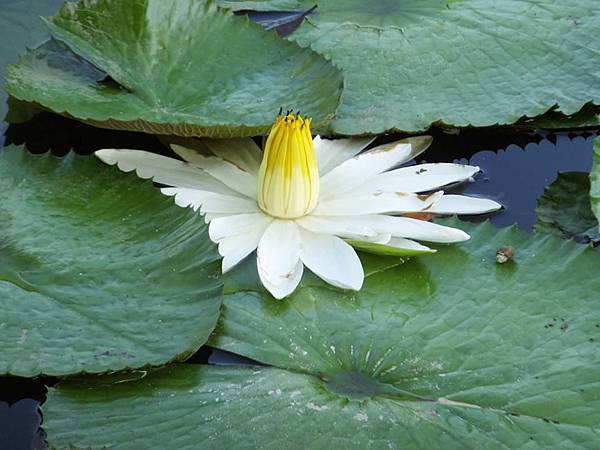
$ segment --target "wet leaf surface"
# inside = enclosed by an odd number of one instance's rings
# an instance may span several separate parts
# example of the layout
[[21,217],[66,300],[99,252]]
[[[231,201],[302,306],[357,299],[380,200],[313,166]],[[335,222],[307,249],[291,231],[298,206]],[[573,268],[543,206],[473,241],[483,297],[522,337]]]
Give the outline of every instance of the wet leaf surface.
[[[459,126],[483,126],[514,123],[524,116],[533,117],[552,109],[572,116],[589,102],[600,103],[600,85],[594,64],[600,45],[596,37],[600,19],[595,0],[576,0],[568,2],[552,0],[541,3],[533,0],[419,0],[366,2],[362,0],[321,0],[317,10],[288,38],[304,46],[308,46],[329,58],[344,71],[345,85],[342,103],[330,128],[333,133],[349,135],[390,131],[421,131],[438,122]],[[220,4],[234,9],[266,11],[301,11],[314,5],[314,0],[283,1],[279,0],[251,1],[220,0]]]
[[91,0],[78,3],[69,3],[47,21],[52,33],[59,41],[51,41],[27,53],[16,66],[11,66],[7,72],[7,91],[18,99],[37,103],[48,109],[102,127],[142,131],[157,134],[200,135],[219,137],[257,135],[268,131],[280,106],[310,112],[316,125],[326,123],[337,108],[342,86],[340,70],[314,52],[277,37],[275,33],[265,31],[245,17],[235,17],[231,12],[217,8],[212,2],[147,0]]
[[590,193],[592,209],[599,222],[600,220],[600,139],[596,138],[594,142],[594,164],[591,172],[590,173],[590,181],[591,185],[590,189]]
[[[345,292],[329,287],[314,277],[305,277],[299,290],[289,299],[275,302],[260,286],[251,263],[227,279],[224,315],[211,344],[276,367],[228,366],[174,366],[129,383],[115,383],[112,379],[64,381],[51,390],[43,412],[50,445],[101,448],[118,442],[122,448],[138,448],[165,443],[216,448],[330,448],[333,444],[351,448],[443,448],[542,447],[595,448],[598,436],[600,385],[596,375],[599,361],[600,315],[593,299],[600,288],[600,279],[588,276],[587,269],[598,264],[600,255],[588,248],[550,236],[532,236],[512,228],[499,230],[488,224],[471,225],[450,220],[446,223],[464,228],[473,236],[470,242],[455,246],[443,246],[435,256],[419,257],[400,265],[395,258],[364,257],[367,279],[361,293]],[[514,261],[499,266],[495,261],[496,248],[502,245],[515,247]]]
[[583,243],[592,242],[600,243],[600,233],[598,229],[598,221],[591,211],[589,192],[590,192],[590,181],[587,173],[577,172],[559,173],[557,180],[546,188],[543,196],[539,198],[536,210],[537,221],[534,227],[535,231],[551,233]]
[[0,240],[0,347],[0,373],[31,377],[39,374],[62,375],[84,372],[96,373],[161,364],[186,358],[204,344],[215,325],[221,304],[218,254],[207,236],[207,227],[194,212],[175,207],[170,199],[160,194],[150,183],[106,166],[95,158],[74,155],[58,158],[50,154],[35,156],[20,148],[5,148],[0,153],[0,223],[3,231]]
[[[5,72],[6,65],[17,62],[19,54],[25,51],[27,46],[33,46],[38,45],[49,36],[49,32],[39,16],[51,14],[55,12],[63,2],[63,0],[47,0],[43,1],[23,0],[0,0],[0,122],[0,131],[4,130],[3,120],[7,112],[6,100],[8,95],[4,92]],[[3,142],[0,136],[0,147]]]

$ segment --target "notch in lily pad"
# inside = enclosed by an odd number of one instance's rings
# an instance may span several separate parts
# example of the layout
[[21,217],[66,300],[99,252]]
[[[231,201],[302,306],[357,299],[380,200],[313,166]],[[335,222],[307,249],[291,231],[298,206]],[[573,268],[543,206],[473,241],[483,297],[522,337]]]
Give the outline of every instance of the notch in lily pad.
[[309,9],[302,11],[237,11],[236,14],[247,14],[250,19],[264,27],[267,30],[275,30],[280,37],[286,37],[295,31],[302,23],[304,19],[318,8],[318,5],[314,5]]

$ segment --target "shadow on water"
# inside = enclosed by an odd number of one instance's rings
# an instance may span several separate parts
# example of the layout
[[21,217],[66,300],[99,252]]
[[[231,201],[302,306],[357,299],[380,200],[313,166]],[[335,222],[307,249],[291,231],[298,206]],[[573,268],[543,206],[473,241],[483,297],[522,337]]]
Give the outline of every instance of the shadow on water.
[[593,136],[589,133],[572,137],[567,133],[546,135],[539,143],[529,143],[523,148],[513,144],[497,152],[486,150],[476,153],[469,159],[460,159],[458,162],[479,166],[482,170],[475,182],[467,185],[463,192],[468,195],[478,196],[495,199],[506,208],[501,212],[491,217],[491,223],[502,228],[516,223],[523,229],[531,231],[536,220],[535,210],[538,198],[544,193],[544,188],[555,181],[559,172],[589,172],[592,166],[593,152],[592,148]]
[[[435,129],[429,131],[434,137],[434,145],[415,162],[447,162],[456,161],[480,166],[482,171],[473,182],[458,188],[466,194],[496,199],[505,206],[505,210],[490,219],[496,226],[506,226],[516,222],[524,230],[531,230],[535,217],[536,200],[544,192],[544,187],[554,181],[559,171],[589,171],[591,167],[593,133],[569,133],[521,132],[511,128],[497,128],[464,130],[458,133]],[[89,154],[100,148],[124,148],[143,149],[172,156],[171,152],[155,137],[140,133],[99,129],[49,113],[43,113],[24,123],[7,127],[4,144],[25,144],[32,152],[41,153],[51,149],[56,155],[63,155],[71,149],[81,154]],[[45,384],[52,382],[47,379],[30,380],[0,376],[0,447],[4,449],[44,448],[44,433],[39,429],[40,417],[37,409],[45,397]],[[205,346],[187,361],[193,364],[260,364],[255,361]],[[375,144],[388,142],[402,137],[401,134],[379,137]]]
[[45,435],[39,428],[41,418],[38,412],[38,407],[45,398],[46,392],[46,385],[50,381],[41,379],[32,380],[20,378],[6,377],[0,377],[0,448],[9,450],[26,449],[40,449],[45,447],[44,441]]

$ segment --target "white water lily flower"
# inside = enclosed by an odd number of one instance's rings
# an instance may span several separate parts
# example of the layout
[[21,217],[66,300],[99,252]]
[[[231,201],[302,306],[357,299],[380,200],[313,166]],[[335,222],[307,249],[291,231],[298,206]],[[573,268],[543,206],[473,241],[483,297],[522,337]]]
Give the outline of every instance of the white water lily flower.
[[416,242],[453,243],[470,239],[464,231],[418,219],[439,214],[479,214],[497,210],[502,206],[490,200],[457,195],[446,195],[438,188],[467,180],[479,172],[479,167],[446,163],[438,163],[396,168],[426,150],[433,139],[427,135],[386,144],[360,153],[373,140],[369,138],[326,140],[310,135],[310,120],[289,114],[277,118],[267,140],[264,154],[252,139],[198,140],[194,149],[172,144],[173,149],[184,161],[136,150],[103,149],[95,153],[100,159],[127,172],[135,170],[139,176],[169,186],[161,189],[164,194],[174,196],[177,205],[200,210],[209,226],[209,234],[223,257],[221,270],[226,273],[257,249],[257,272],[263,285],[278,299],[289,296],[299,284],[305,266],[326,282],[339,288],[359,290],[363,284],[364,272],[354,247],[368,252],[409,256],[436,251]]

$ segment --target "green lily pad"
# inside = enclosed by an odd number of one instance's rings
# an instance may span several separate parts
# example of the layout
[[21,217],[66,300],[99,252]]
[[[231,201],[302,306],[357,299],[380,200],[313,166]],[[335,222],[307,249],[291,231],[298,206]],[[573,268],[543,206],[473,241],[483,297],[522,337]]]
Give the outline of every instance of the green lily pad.
[[35,156],[22,149],[9,147],[0,151],[0,349],[0,373],[22,376],[64,375],[82,372],[95,373],[162,364],[170,361],[183,359],[204,344],[216,323],[221,305],[218,255],[208,237],[206,225],[194,212],[173,206],[173,201],[159,193],[149,181],[143,181],[132,174],[126,175],[92,157],[83,157],[73,154],[61,159],[50,154]]
[[[330,129],[335,133],[349,135],[390,131],[420,131],[437,122],[457,126],[483,126],[514,123],[524,116],[537,116],[553,108],[567,115],[576,113],[588,102],[600,103],[600,80],[595,64],[600,47],[596,32],[600,27],[600,14],[596,0],[549,0],[542,2],[534,0],[419,0],[366,2],[362,0],[321,0],[317,9],[290,38],[301,45],[310,47],[329,58],[344,71],[345,87],[341,106]],[[234,1],[220,0],[220,4],[239,10],[303,10],[315,4],[314,0],[280,1]]]
[[246,17],[235,17],[230,11],[218,9],[211,1],[183,0],[85,0],[75,4],[67,3],[48,23],[53,35],[64,43],[51,42],[26,54],[18,65],[10,67],[7,73],[7,88],[9,93],[19,99],[37,103],[46,108],[98,126],[186,136],[201,135],[218,137],[262,134],[268,131],[280,106],[298,109],[312,116],[317,125],[330,119],[338,105],[342,84],[341,72],[328,61],[311,50],[278,38],[275,32],[267,32]]
[[534,129],[547,129],[558,130],[562,129],[566,130],[571,129],[592,128],[596,128],[600,127],[600,107],[592,104],[587,104],[581,110],[571,115],[566,115],[555,111],[551,111],[541,116],[534,118],[526,119],[516,124],[517,128]]
[[594,164],[591,172],[590,173],[590,193],[592,209],[598,221],[600,222],[600,139],[596,138],[594,141]]
[[[439,247],[437,255],[417,257],[400,264],[397,258],[365,257],[366,281],[360,293],[340,291],[308,275],[292,298],[275,302],[260,287],[250,263],[228,282],[224,313],[211,344],[277,367],[214,367],[174,366],[151,374],[140,380],[122,384],[108,379],[72,380],[50,389],[44,412],[44,425],[51,446],[142,448],[157,447],[332,449],[397,448],[409,449],[454,448],[597,448],[600,426],[600,351],[600,311],[596,301],[600,278],[589,276],[589,268],[599,265],[600,255],[588,248],[550,236],[531,236],[513,228],[498,230],[488,224],[470,225],[451,220],[446,224],[463,226],[473,239],[461,245]],[[517,249],[513,262],[496,264],[496,248],[507,244]]]
[[587,173],[579,172],[559,173],[557,180],[545,189],[543,196],[539,198],[536,210],[537,221],[534,227],[535,231],[552,233],[565,238],[574,238],[578,240],[600,240],[600,234],[598,230],[598,221],[592,212],[590,204],[590,180]]
[[[37,45],[48,37],[47,28],[39,16],[53,13],[65,0],[50,0],[38,2],[15,0],[3,0],[0,5],[1,10],[0,19],[0,86],[4,88],[4,69],[7,64],[16,62],[19,53],[25,50],[26,46]],[[6,96],[2,89],[0,93],[0,121],[4,119],[7,112]]]

